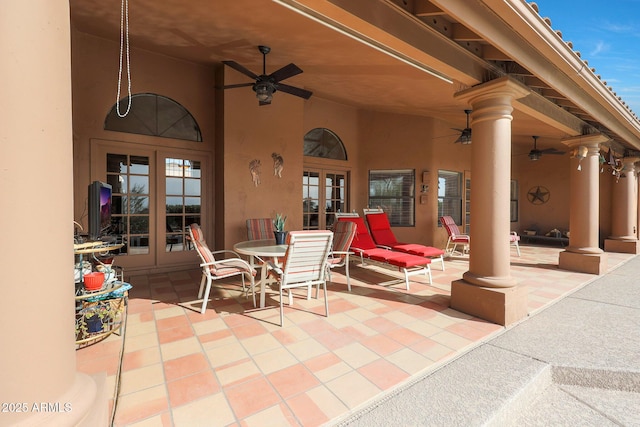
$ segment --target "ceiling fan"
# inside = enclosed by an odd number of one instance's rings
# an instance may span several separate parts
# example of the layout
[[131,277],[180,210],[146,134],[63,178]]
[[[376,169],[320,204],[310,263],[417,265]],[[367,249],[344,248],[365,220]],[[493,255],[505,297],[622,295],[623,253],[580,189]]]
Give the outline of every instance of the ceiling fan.
[[462,129],[451,128],[454,130],[461,132],[461,133],[457,139],[454,143],[460,143],[464,145],[471,144],[471,140],[472,130],[469,123],[469,116],[472,110],[464,110],[467,117],[466,120],[466,128]]
[[549,148],[541,150],[537,149],[537,140],[540,136],[532,136],[534,143],[533,149],[529,152],[528,156],[532,161],[536,161],[541,158],[543,154],[561,155],[565,153],[564,151],[560,151],[554,148]]
[[258,75],[234,61],[221,61],[226,65],[248,76],[256,81],[252,83],[244,83],[224,86],[225,89],[251,86],[256,93],[260,106],[271,104],[273,93],[277,90],[306,99],[312,95],[312,92],[299,88],[281,83],[281,81],[304,72],[299,67],[291,63],[279,69],[268,75],[266,73],[266,55],[271,51],[270,47],[261,45],[257,47],[263,56],[263,67],[262,74]]

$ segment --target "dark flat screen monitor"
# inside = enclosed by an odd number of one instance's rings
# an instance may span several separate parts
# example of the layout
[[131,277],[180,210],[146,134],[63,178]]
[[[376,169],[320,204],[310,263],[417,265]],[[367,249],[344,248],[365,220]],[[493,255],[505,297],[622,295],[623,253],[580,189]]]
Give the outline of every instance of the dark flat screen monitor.
[[89,239],[95,240],[108,232],[111,224],[112,190],[111,185],[99,181],[95,181],[89,185],[89,204],[88,208],[89,218]]

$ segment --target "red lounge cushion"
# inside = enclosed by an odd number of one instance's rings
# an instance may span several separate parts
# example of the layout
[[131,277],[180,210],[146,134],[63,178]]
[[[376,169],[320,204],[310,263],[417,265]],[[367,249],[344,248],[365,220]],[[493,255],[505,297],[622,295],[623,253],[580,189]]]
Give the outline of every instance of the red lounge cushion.
[[419,266],[425,266],[431,263],[431,259],[419,256],[397,252],[388,251],[382,250],[386,253],[376,253],[369,256],[370,259],[381,262],[385,262],[392,265],[403,268],[409,268]]
[[438,257],[444,254],[443,250],[438,248],[420,245],[418,244],[408,244],[404,243],[393,247],[393,249],[411,254],[420,256],[425,257]]

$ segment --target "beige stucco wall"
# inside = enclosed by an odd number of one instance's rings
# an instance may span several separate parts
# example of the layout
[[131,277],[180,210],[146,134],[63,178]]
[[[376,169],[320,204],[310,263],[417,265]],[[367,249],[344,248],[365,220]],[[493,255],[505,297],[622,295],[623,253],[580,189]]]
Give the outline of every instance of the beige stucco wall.
[[[174,59],[131,47],[131,76],[133,93],[155,93],[172,99],[187,109],[194,117],[200,127],[203,139],[202,143],[138,135],[104,130],[104,120],[116,101],[117,89],[119,44],[73,30],[72,35],[73,132],[74,148],[74,218],[86,225],[87,186],[91,182],[90,141],[96,139],[122,141],[145,145],[188,149],[209,152],[213,152],[214,130],[214,77],[212,68]],[[126,79],[121,87],[121,98],[126,96]],[[212,208],[209,219],[213,221]]]
[[[216,91],[215,72],[224,84],[246,82],[246,77],[222,66],[216,69],[155,54],[133,47],[131,54],[133,93],[151,92],[171,98],[189,110],[200,125],[204,142],[197,143],[107,131],[103,129],[104,119],[116,99],[119,46],[113,42],[72,31],[72,46],[74,173],[74,218],[86,224],[87,185],[91,182],[91,139],[129,142],[145,146],[195,150],[215,155],[218,171],[211,170],[211,203],[206,206],[207,214],[203,221],[208,239],[216,249],[227,248],[246,238],[245,219],[255,217],[273,217],[277,211],[288,215],[287,231],[302,228],[302,172],[304,166],[348,170],[351,174],[350,208],[361,212],[368,202],[368,172],[372,169],[416,169],[416,227],[395,227],[398,239],[442,247],[446,244],[446,233],[438,226],[437,209],[438,169],[458,171],[470,177],[471,147],[453,143],[458,135],[450,124],[432,118],[372,111],[337,103],[315,95],[306,101],[292,95],[276,92],[272,105],[260,107],[250,87]],[[569,208],[568,197],[569,156],[544,156],[539,162],[531,162],[526,155],[513,156],[512,176],[519,184],[519,221],[510,225],[518,232],[535,225],[543,232],[553,228],[568,229]],[[342,138],[349,159],[345,162],[303,157],[303,138],[305,133],[316,127],[326,127]],[[605,236],[610,231],[609,198],[611,178],[602,174],[600,225]],[[527,191],[538,184],[547,187],[552,194],[548,204],[533,206],[527,200]],[[261,185],[253,186],[248,163],[255,158],[261,161]],[[272,152],[283,156],[285,164],[282,179],[273,175]],[[422,183],[429,186],[427,193],[420,193]]]
[[[543,154],[538,161],[531,161],[528,156],[528,147],[520,147],[514,151],[512,169],[512,177],[518,181],[519,197],[519,220],[517,224],[512,223],[512,230],[521,233],[525,230],[537,229],[540,234],[544,234],[555,228],[565,233],[569,228],[569,211],[570,207],[569,194],[569,154],[557,155]],[[538,186],[545,187],[550,192],[548,201],[543,204],[532,204],[528,199],[528,192]]]

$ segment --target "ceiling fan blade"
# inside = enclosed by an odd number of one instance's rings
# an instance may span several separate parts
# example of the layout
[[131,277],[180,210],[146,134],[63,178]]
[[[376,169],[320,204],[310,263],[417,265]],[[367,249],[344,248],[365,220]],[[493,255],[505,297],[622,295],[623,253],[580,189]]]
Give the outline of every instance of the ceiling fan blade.
[[278,85],[277,83],[277,90],[291,94],[305,99],[309,99],[313,92],[303,89],[284,84],[279,83]]
[[541,150],[540,149],[541,153],[548,154],[550,154],[561,155],[566,153],[563,151],[558,150],[554,148],[550,148]]
[[269,78],[274,80],[276,83],[291,77],[299,74],[303,72],[299,67],[292,63],[291,63],[275,71],[268,76]]
[[256,80],[260,77],[254,73],[243,66],[234,61],[222,61],[224,64],[234,69],[239,72],[248,76]]
[[240,83],[242,84],[237,84],[227,85],[222,88],[224,89],[228,89],[242,87],[247,87],[252,86],[256,83]]

